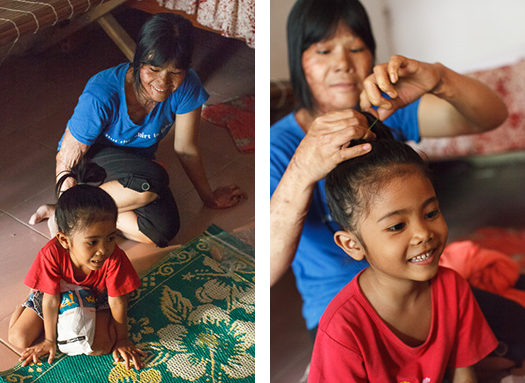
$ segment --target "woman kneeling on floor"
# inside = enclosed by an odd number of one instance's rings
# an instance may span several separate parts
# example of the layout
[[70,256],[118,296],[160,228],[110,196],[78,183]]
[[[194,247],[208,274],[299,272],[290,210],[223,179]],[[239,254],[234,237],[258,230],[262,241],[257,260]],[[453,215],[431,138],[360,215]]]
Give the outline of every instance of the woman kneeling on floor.
[[[209,96],[195,72],[190,68],[193,50],[193,27],[190,21],[181,16],[169,13],[156,14],[144,24],[140,32],[133,63],[125,63],[99,73],[89,80],[60,142],[57,157],[56,178],[69,169],[85,156],[105,169],[107,174],[106,182],[100,187],[110,194],[117,204],[119,212],[117,227],[125,237],[139,242],[152,243],[164,248],[178,231],[180,226],[178,209],[169,185],[169,176],[165,169],[155,161],[155,154],[160,140],[167,135],[172,126],[176,125],[174,148],[184,168],[205,206],[212,208],[227,208],[236,205],[248,195],[235,184],[212,190],[206,177],[197,141],[201,110],[202,106]],[[42,205],[30,219],[29,224],[35,224],[47,218],[52,237],[57,230],[53,217],[55,205]],[[73,180],[67,180],[60,191],[66,190],[75,184]]]

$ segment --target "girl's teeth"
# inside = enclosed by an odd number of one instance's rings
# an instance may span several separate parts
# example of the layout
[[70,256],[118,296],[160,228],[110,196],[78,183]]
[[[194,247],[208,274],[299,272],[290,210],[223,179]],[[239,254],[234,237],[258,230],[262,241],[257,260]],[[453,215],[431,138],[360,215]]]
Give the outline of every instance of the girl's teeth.
[[432,253],[431,251],[422,255],[417,256],[411,259],[412,262],[416,262],[425,260],[429,258]]

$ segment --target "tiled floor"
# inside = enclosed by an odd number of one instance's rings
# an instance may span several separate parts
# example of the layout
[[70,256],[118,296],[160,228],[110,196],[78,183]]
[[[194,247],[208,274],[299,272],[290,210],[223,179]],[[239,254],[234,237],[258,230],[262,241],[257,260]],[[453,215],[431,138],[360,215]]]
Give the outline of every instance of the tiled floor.
[[[449,227],[449,242],[466,237],[478,228],[486,226],[525,228],[525,199],[523,195],[525,188],[525,152],[515,152],[508,154],[474,158],[462,161],[452,161],[435,164],[436,189],[442,211]],[[312,344],[301,314],[302,301],[296,288],[293,273],[289,270],[279,282],[271,288],[271,328],[271,370],[270,375],[272,383],[296,383],[302,378],[311,355]],[[488,383],[499,382],[500,378],[490,378],[482,381]]]
[[[99,71],[126,61],[124,56],[102,31],[94,26],[83,31],[77,46],[67,54],[55,51],[9,59],[0,68],[0,174],[0,241],[0,371],[16,365],[18,356],[7,342],[7,328],[10,316],[14,309],[28,294],[28,288],[23,285],[22,281],[37,252],[49,239],[46,222],[31,226],[27,224],[30,216],[40,204],[54,202],[53,189],[56,145],[88,79]],[[230,232],[255,228],[255,156],[237,151],[227,130],[202,121],[200,138],[205,166],[212,187],[237,183],[250,197],[235,208],[218,211],[204,208],[173,152],[173,133],[164,139],[159,150],[158,157],[167,167],[170,174],[172,188],[180,210],[182,229],[171,244],[181,244],[201,233],[211,222]],[[208,105],[255,92],[254,69],[255,51],[241,41],[224,38],[212,33],[199,30],[193,65],[211,96]],[[118,242],[126,252],[139,272],[146,270],[167,252],[150,245],[145,245],[122,239]],[[115,15],[132,36],[146,15],[133,10],[123,10]]]

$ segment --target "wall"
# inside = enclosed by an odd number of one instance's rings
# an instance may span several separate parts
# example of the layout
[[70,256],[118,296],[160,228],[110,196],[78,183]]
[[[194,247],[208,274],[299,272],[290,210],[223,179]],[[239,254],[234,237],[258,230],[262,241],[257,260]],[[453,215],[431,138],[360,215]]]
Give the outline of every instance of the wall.
[[390,9],[391,21],[393,26],[392,31],[393,51],[428,62],[439,61],[455,70],[463,72],[506,64],[525,56],[525,2],[521,0],[442,0],[438,1],[422,0],[385,0]]
[[[511,63],[525,56],[525,0],[362,0],[369,14],[377,44],[377,62],[385,62],[393,52],[423,61],[432,62],[438,61],[460,72],[467,72]],[[285,26],[288,14],[295,0],[271,0],[270,19],[271,33],[270,37],[271,51],[271,79],[289,79],[288,71]]]

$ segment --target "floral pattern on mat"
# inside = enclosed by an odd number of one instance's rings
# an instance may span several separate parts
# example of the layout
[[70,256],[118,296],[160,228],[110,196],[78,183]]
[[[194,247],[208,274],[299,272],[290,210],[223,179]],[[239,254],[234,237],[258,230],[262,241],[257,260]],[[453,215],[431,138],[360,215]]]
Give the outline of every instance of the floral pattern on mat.
[[94,382],[107,381],[111,383],[140,382],[156,383],[165,382],[209,382],[213,383],[240,382],[255,382],[255,265],[253,248],[212,225],[205,233],[169,254],[156,266],[141,277],[142,284],[130,301],[128,313],[128,326],[130,337],[147,355],[144,359],[145,367],[141,370],[126,370],[123,363],[115,363],[110,355],[97,357],[82,355],[71,357],[60,355],[53,364],[43,363],[23,368],[19,366],[0,374],[0,380],[11,382]]

